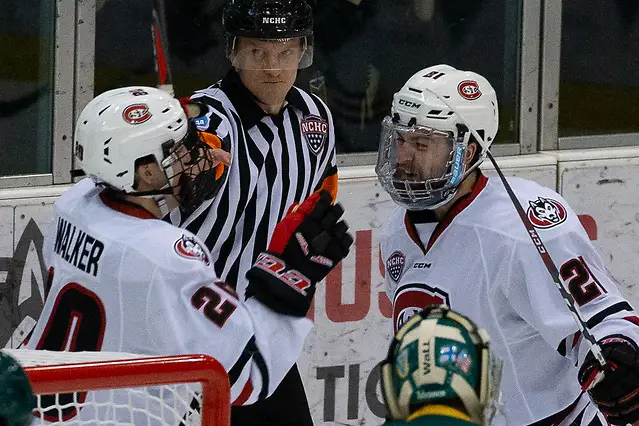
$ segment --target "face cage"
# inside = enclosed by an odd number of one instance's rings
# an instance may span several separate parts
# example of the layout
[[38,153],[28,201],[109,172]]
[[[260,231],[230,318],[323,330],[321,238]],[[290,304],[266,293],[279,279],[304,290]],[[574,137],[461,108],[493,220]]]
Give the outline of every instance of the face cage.
[[[246,70],[258,70],[271,71],[282,70],[303,69],[312,65],[314,53],[312,36],[296,37],[303,39],[300,48],[302,52],[299,61],[291,60],[284,58],[278,58],[272,61],[266,60],[255,60],[251,59],[252,53],[250,48],[244,49],[238,52],[236,48],[238,37],[228,34],[226,36],[226,55],[234,68]],[[282,42],[290,40],[292,38],[284,38],[282,39],[258,39],[260,40],[274,42]],[[300,51],[291,53],[293,56],[297,57]]]
[[[184,138],[178,142],[170,141],[163,144],[164,159],[161,163],[169,183],[183,211],[188,213],[194,211],[197,207],[217,194],[223,180],[218,172],[218,167],[212,163],[212,147],[202,140],[193,124],[189,122],[189,130]],[[228,169],[224,167],[224,174]]]
[[[481,424],[492,424],[492,420],[499,415],[503,415],[503,408],[499,400],[503,362],[491,355],[489,339],[484,330],[471,329],[465,319],[444,306],[430,305],[415,315],[416,319],[410,319],[417,322],[417,318],[424,319],[434,310],[441,310],[441,316],[445,315],[465,327],[471,336],[473,342],[480,352],[481,361],[480,378],[476,391],[480,406],[480,413],[475,415],[476,420],[482,420]],[[402,342],[395,336],[389,348],[387,357],[381,364],[381,385],[384,402],[389,411],[390,419],[402,421],[407,419],[410,414],[403,412],[399,405],[399,400],[394,390],[395,389],[392,371],[394,367],[396,349]],[[476,419],[479,415],[482,419]]]
[[[467,143],[467,138],[463,133],[454,138],[450,133],[423,126],[414,125],[406,126],[396,123],[388,116],[383,120],[378,153],[378,160],[375,170],[381,185],[396,203],[410,210],[436,209],[450,201],[456,193],[457,187],[463,179],[466,167],[464,161]],[[452,149],[446,165],[447,170],[443,176],[421,181],[400,180],[395,177],[397,172],[397,133],[401,132],[423,132],[446,136],[452,139]]]

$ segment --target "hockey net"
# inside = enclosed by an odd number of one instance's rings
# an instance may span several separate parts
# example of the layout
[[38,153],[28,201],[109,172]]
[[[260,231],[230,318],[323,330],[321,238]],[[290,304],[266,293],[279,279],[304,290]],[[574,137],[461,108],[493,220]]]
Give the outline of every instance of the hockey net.
[[227,374],[219,362],[205,355],[188,355],[153,357],[133,354],[106,352],[59,352],[19,349],[5,351],[15,358],[25,369],[37,399],[33,425],[48,425],[55,424],[84,426],[95,425],[124,425],[173,426],[184,425],[225,426],[230,424],[230,388]]

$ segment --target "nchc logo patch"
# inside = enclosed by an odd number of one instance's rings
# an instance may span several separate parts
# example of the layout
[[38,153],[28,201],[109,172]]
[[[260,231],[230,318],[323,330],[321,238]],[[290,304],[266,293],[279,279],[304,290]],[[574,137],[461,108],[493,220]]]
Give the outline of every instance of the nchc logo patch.
[[386,262],[386,268],[390,277],[393,281],[397,282],[402,275],[405,263],[405,255],[399,251],[394,251],[389,257]]
[[306,140],[310,150],[316,155],[318,155],[322,148],[328,136],[328,122],[321,117],[314,115],[309,115],[304,117],[301,123],[301,130]]
[[528,218],[536,228],[544,229],[556,226],[564,222],[567,217],[567,213],[566,209],[562,204],[555,200],[538,196],[536,200],[532,201],[529,201],[529,207],[527,213]]
[[174,247],[176,253],[182,257],[189,259],[198,260],[203,262],[207,265],[210,265],[209,257],[206,250],[201,244],[201,243],[194,238],[186,235],[182,235],[182,237],[175,242]]

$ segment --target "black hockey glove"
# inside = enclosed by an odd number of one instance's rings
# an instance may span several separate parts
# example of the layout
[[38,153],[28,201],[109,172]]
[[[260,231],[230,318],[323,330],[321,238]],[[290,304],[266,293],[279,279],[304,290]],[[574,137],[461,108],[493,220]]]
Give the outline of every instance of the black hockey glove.
[[328,192],[323,191],[318,194],[314,194],[302,203],[293,205],[284,218],[276,227],[267,251],[260,254],[254,265],[246,274],[249,282],[246,292],[247,298],[253,296],[275,311],[284,314],[302,317],[306,315],[312,302],[316,285],[346,256],[353,241],[345,221],[339,220],[344,211],[340,204],[331,205],[332,198]]
[[592,400],[604,415],[610,424],[619,425],[633,424],[639,420],[639,349],[636,343],[622,336],[609,336],[601,341],[602,354],[608,365],[604,369],[604,378],[597,383],[593,384],[602,367],[589,351],[580,370],[578,377],[583,389],[588,391]]

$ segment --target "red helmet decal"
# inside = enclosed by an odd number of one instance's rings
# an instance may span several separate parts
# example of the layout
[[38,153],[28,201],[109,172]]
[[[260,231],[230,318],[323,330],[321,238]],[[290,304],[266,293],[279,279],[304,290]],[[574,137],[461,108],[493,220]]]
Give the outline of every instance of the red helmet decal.
[[144,104],[134,104],[126,107],[123,111],[122,115],[124,120],[128,123],[134,125],[140,124],[145,122],[149,120],[152,115],[149,110],[148,105]]
[[465,80],[460,82],[458,86],[458,92],[464,99],[469,100],[475,100],[479,98],[482,94],[480,90],[477,82],[473,80]]

